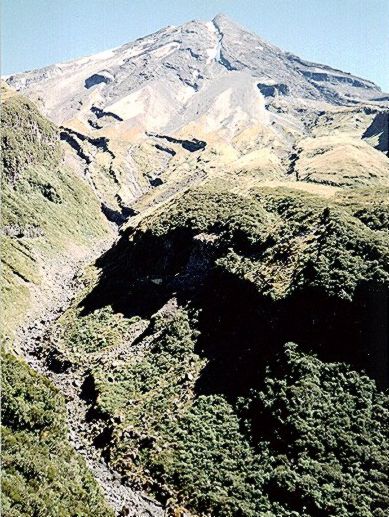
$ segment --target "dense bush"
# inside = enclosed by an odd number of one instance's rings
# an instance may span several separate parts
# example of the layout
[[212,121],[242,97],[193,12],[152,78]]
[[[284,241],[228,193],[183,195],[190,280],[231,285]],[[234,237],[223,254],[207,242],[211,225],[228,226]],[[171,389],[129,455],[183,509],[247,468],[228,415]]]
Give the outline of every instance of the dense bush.
[[194,387],[204,362],[194,351],[196,334],[191,327],[191,319],[186,312],[179,310],[166,322],[159,316],[153,324],[154,342],[150,350],[110,370],[109,374],[98,368],[94,371],[97,393],[97,408],[120,422],[108,447],[112,464],[133,480],[140,480],[168,499],[171,507],[182,504],[201,513],[224,516],[245,515],[254,517],[267,501],[261,490],[267,460],[265,448],[263,458],[254,453],[240,428],[240,421],[232,406],[222,396],[194,397]]
[[[109,372],[97,366],[93,371],[97,393],[97,406],[103,413],[118,417],[121,423],[115,439],[110,445],[112,461],[129,475],[139,471],[139,466],[145,470],[154,463],[159,449],[159,440],[166,440],[167,427],[171,419],[176,419],[192,396],[194,384],[203,362],[194,352],[194,332],[189,323],[188,315],[184,311],[179,311],[166,322],[157,317],[153,324],[154,339],[148,351],[140,354],[133,354],[129,360],[118,363]],[[122,458],[129,456],[133,459],[131,463],[123,462]],[[143,444],[145,440],[151,446],[144,448]]]
[[81,355],[96,352],[114,346],[123,340],[126,333],[135,320],[131,321],[124,319],[122,315],[113,313],[111,307],[105,307],[81,318],[79,310],[68,311],[65,317],[61,319],[61,330],[65,344],[66,350],[71,353]]
[[363,210],[351,209],[349,200],[342,203],[328,202],[320,197],[284,188],[256,190],[250,198],[237,194],[208,191],[205,187],[189,192],[160,209],[143,223],[132,238],[138,247],[142,240],[142,231],[144,241],[150,240],[150,235],[163,237],[169,242],[178,231],[184,230],[193,236],[200,233],[216,234],[218,250],[215,263],[223,269],[253,282],[259,291],[276,299],[285,297],[294,291],[309,287],[318,288],[330,295],[350,300],[358,284],[363,281],[373,281],[389,285],[389,236],[374,229],[384,224],[383,215],[375,211],[376,223],[365,224]]
[[230,517],[239,516],[255,517],[270,509],[270,504],[264,489],[264,484],[270,467],[268,450],[265,445],[260,452],[254,451],[249,442],[249,437],[242,432],[239,418],[231,405],[221,396],[213,395],[211,396],[201,396],[193,401],[192,406],[178,419],[172,421],[167,436],[167,442],[158,460],[157,467],[154,471],[160,472],[161,479],[179,494],[182,503],[203,515],[210,515]]
[[374,230],[389,232],[389,188],[374,188],[356,189],[341,191],[337,196],[337,201],[341,206],[346,207],[349,212],[359,219],[370,228]]
[[255,199],[249,198],[226,192],[208,192],[200,189],[189,191],[176,201],[171,203],[167,209],[160,210],[145,222],[148,228],[155,235],[165,235],[181,227],[190,229],[193,233],[215,233],[227,240],[257,247],[266,239],[271,226],[275,220]]
[[63,399],[49,381],[34,372],[23,362],[12,355],[2,352],[2,516],[7,517],[29,517],[33,516],[62,517],[87,516],[92,515],[100,517],[113,515],[112,511],[107,507],[96,483],[84,462],[74,451],[67,441],[66,413]]
[[343,363],[323,363],[315,357],[302,354],[294,344],[285,346],[285,353],[274,367],[269,369],[264,382],[264,388],[257,396],[257,414],[253,417],[258,427],[265,421],[269,427],[264,433],[270,440],[273,459],[273,471],[267,488],[274,502],[278,500],[288,508],[300,512],[303,508],[307,515],[360,516],[377,516],[386,515],[389,509],[389,425],[388,397],[378,392],[372,380],[351,370]]
[[4,354],[2,364],[2,386],[3,390],[2,409],[2,423],[15,430],[22,431],[42,432],[43,429],[49,428],[51,433],[57,435],[62,433],[62,429],[65,424],[64,411],[57,412],[57,407],[62,405],[62,398],[47,379],[40,376],[26,366],[22,361],[15,358],[10,354]]
[[98,396],[97,407],[119,424],[114,426],[113,439],[107,444],[112,464],[131,479],[139,481],[167,499],[172,508],[181,505],[201,515],[254,517],[258,515],[281,516],[380,516],[387,513],[389,501],[387,472],[389,445],[387,397],[377,391],[374,382],[341,363],[324,363],[314,356],[301,353],[296,345],[288,344],[283,352],[267,371],[261,389],[233,402],[222,395],[196,395],[196,383],[206,363],[195,354],[196,324],[185,312],[180,311],[168,322],[155,322],[153,346],[146,352],[111,369],[108,373],[98,368],[94,372]]
[[[304,335],[304,351],[289,343],[282,353],[278,345],[272,350],[266,342],[277,329],[277,317],[285,318],[288,308],[299,314],[290,300],[297,304],[305,292],[326,305],[316,311],[319,325],[327,322],[337,328],[330,315],[321,314],[327,307],[340,314],[360,315],[360,306],[353,312],[356,290],[365,283],[385,292],[388,285],[388,237],[378,223],[364,221],[360,213],[363,194],[331,201],[288,189],[258,189],[250,197],[202,189],[187,193],[155,211],[134,230],[129,230],[99,264],[104,270],[92,295],[83,302],[85,311],[111,303],[119,312],[132,313],[135,302],[142,317],[157,311],[131,355],[108,368],[95,365],[91,368],[97,394],[96,407],[110,422],[112,437],[103,445],[112,465],[124,475],[156,492],[174,510],[183,507],[197,515],[267,517],[381,516],[387,512],[386,472],[389,443],[386,420],[385,397],[370,379],[344,363],[329,362],[318,330],[311,324],[311,349],[320,350],[321,359],[309,353],[309,328]],[[237,314],[250,302],[259,304],[258,308],[249,308],[248,331],[232,318],[231,335],[222,327],[238,302]],[[246,376],[252,390],[224,390],[220,380],[227,379],[233,385],[232,371],[238,385]],[[213,373],[221,377],[210,391],[202,391],[204,377]],[[167,313],[160,308],[174,298],[182,307]],[[240,356],[245,354],[266,364],[249,365]],[[343,343],[347,354],[358,354],[352,343]],[[86,348],[78,328],[73,341]],[[241,371],[230,362],[249,366],[251,371]],[[232,368],[224,376],[220,369],[222,365]],[[142,313],[140,299],[150,310]],[[266,326],[266,318],[276,318]],[[348,325],[360,325],[354,319]],[[261,319],[256,328],[254,318]],[[124,333],[117,342],[125,341]]]

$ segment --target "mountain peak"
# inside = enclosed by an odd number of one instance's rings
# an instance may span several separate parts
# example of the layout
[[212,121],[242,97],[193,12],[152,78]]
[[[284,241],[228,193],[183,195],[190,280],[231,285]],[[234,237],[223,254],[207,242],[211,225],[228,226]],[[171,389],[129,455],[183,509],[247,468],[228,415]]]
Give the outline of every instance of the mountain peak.
[[[106,107],[106,111],[140,131],[145,127],[150,131],[172,131],[202,116],[208,116],[214,103],[215,127],[228,126],[228,113],[244,113],[244,124],[252,124],[253,117],[262,120],[263,112],[260,107],[266,104],[266,112],[272,112],[270,104],[280,102],[292,109],[303,102],[318,107],[323,102],[335,105],[353,106],[357,103],[369,101],[380,103],[385,100],[377,86],[370,82],[324,65],[309,62],[283,51],[232,20],[222,12],[209,21],[190,21],[178,27],[168,27],[117,48],[84,58],[8,77],[6,82],[16,89],[26,91],[31,97],[44,99],[46,112],[61,124],[76,117],[92,128],[103,127],[104,114],[97,122],[90,119],[90,110]],[[224,112],[217,112],[219,104]],[[243,126],[236,124],[236,131]]]
[[232,29],[246,32],[250,32],[247,29],[237,22],[228,16],[223,13],[218,13],[212,20],[213,24],[220,29],[229,30],[227,29]]
[[212,22],[218,23],[219,22],[224,22],[235,23],[233,20],[223,13],[219,13],[213,18]]

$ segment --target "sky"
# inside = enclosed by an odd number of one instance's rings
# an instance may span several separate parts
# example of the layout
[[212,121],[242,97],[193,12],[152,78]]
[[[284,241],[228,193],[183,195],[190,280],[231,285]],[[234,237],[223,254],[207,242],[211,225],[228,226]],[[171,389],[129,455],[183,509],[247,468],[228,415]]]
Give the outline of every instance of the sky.
[[193,19],[209,20],[219,13],[223,13],[272,43],[305,59],[329,65],[374,81],[385,91],[389,92],[389,0],[1,0],[2,56],[2,75],[24,71],[92,54],[124,44],[168,25],[178,25]]

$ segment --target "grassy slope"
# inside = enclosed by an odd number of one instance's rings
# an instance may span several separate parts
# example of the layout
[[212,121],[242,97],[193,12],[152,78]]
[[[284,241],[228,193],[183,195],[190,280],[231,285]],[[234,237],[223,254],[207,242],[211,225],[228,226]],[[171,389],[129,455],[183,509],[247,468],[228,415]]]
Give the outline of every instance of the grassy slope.
[[38,112],[31,102],[15,94],[4,101],[1,113],[1,146],[3,166],[2,183],[2,219],[3,233],[1,240],[4,313],[4,323],[3,331],[6,336],[11,334],[22,320],[29,305],[29,283],[39,285],[43,279],[40,270],[40,262],[64,255],[71,256],[76,247],[89,247],[95,239],[102,238],[107,234],[108,229],[105,221],[100,212],[99,204],[89,186],[72,171],[64,166],[61,149],[56,128]]
[[17,95],[6,97],[1,114],[1,146],[3,166],[2,181],[2,297],[3,317],[2,332],[8,343],[8,352],[2,349],[2,510],[6,517],[37,516],[107,516],[112,515],[85,464],[68,443],[64,400],[49,381],[32,371],[24,362],[13,355],[10,344],[14,331],[22,321],[30,304],[29,288],[33,284],[39,285],[44,281],[40,272],[40,262],[68,254],[77,246],[90,246],[94,239],[103,238],[108,229],[100,213],[99,206],[88,186],[62,164],[62,153],[55,127],[40,114],[32,103]]
[[[186,507],[193,515],[229,517],[284,516],[383,516],[388,512],[387,461],[389,448],[387,398],[368,377],[345,363],[356,365],[361,345],[374,346],[374,337],[362,327],[356,293],[364,284],[377,309],[378,293],[388,291],[388,263],[387,190],[346,190],[331,201],[290,189],[265,189],[253,191],[250,198],[204,187],[187,193],[161,208],[123,236],[119,244],[100,261],[102,276],[59,322],[62,334],[61,349],[72,360],[88,363],[94,383],[90,402],[112,435],[103,445],[110,461],[122,474],[156,492],[180,516]],[[140,320],[146,328],[126,356],[125,349]],[[285,343],[300,334],[301,346]],[[176,298],[179,309],[165,309]],[[292,319],[301,318],[296,335]],[[304,334],[300,330],[305,324],[311,324]],[[313,294],[305,306],[300,302]],[[332,357],[343,357],[342,363]]]

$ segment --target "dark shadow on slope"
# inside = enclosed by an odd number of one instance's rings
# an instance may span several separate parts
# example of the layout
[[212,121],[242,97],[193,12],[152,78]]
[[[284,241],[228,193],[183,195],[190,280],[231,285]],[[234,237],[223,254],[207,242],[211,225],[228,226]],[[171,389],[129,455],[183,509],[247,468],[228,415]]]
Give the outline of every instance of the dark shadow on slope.
[[80,397],[81,399],[90,404],[95,404],[97,399],[98,395],[94,377],[89,371],[85,376],[83,382],[81,386]]
[[126,317],[138,316],[149,319],[156,312],[171,298],[176,289],[175,278],[181,273],[185,271],[186,266],[190,261],[193,246],[191,233],[184,229],[170,233],[169,240],[148,233],[131,246],[128,242],[127,236],[121,239],[95,263],[102,271],[99,283],[81,303],[82,310],[81,316],[86,315],[104,306],[111,305],[114,311],[122,313]]
[[122,209],[121,211],[112,209],[106,203],[101,203],[101,210],[104,215],[108,220],[110,222],[112,222],[119,226],[125,223],[132,215],[131,209]]
[[367,128],[362,136],[363,139],[368,138],[374,137],[378,137],[378,142],[375,148],[389,156],[389,113],[385,112],[379,112],[374,118],[370,126]]
[[252,283],[217,269],[214,264],[215,249],[195,240],[188,229],[178,229],[167,236],[143,235],[131,246],[126,239],[122,239],[96,263],[103,270],[100,282],[82,302],[82,316],[107,305],[128,317],[137,316],[148,319],[174,296],[180,305],[187,305],[199,313],[197,327],[200,332],[196,352],[209,360],[196,385],[197,394],[223,393],[231,399],[244,395],[260,384],[267,363],[280,352],[286,342],[297,342],[305,352],[315,352],[322,361],[343,361],[360,371],[364,370],[382,388],[388,386],[388,291],[384,286],[366,283],[359,286],[352,302],[328,296],[322,290],[306,288],[289,296],[286,300],[275,301],[260,294]]
[[259,295],[252,284],[226,275],[214,277],[211,283],[204,288],[196,303],[200,310],[198,352],[209,360],[196,386],[197,392],[205,394],[222,393],[231,398],[246,394],[261,382],[266,364],[281,351],[285,343],[290,341],[298,343],[304,351],[316,353],[323,361],[344,361],[359,370],[365,370],[381,388],[388,386],[388,292],[381,286],[365,284],[358,289],[353,302],[333,298],[316,289],[306,289],[278,302]]

